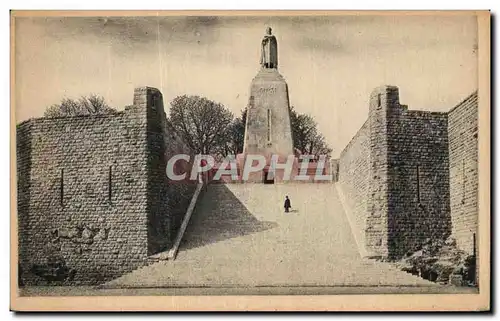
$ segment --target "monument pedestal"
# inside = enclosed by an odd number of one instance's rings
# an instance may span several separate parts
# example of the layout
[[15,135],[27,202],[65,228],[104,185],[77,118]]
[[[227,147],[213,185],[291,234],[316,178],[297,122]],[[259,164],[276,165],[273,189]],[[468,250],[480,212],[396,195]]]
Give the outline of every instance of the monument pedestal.
[[285,80],[276,69],[270,69],[262,68],[252,81],[250,89],[250,97],[247,110],[247,119],[245,133],[244,149],[243,154],[257,154],[269,157],[274,154],[286,157],[294,154],[290,118],[288,88]]
[[[285,80],[276,69],[262,68],[252,81],[250,89],[250,97],[247,110],[247,117],[243,155],[263,155],[266,159],[266,167],[270,166],[271,156],[276,155],[285,161],[287,157],[294,154],[290,119],[289,106],[288,87]],[[265,182],[263,175],[266,169],[261,173],[255,173],[249,178],[248,182]]]

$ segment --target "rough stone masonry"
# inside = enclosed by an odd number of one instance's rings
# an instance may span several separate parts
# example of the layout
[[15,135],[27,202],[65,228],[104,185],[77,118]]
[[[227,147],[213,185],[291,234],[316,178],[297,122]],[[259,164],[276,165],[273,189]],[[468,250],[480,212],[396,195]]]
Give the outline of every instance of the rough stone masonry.
[[20,281],[24,284],[94,284],[111,279],[145,264],[149,255],[169,248],[182,219],[195,187],[193,182],[170,184],[165,174],[165,166],[169,157],[178,153],[190,154],[166,121],[161,93],[157,89],[145,87],[134,89],[134,104],[123,111],[112,114],[69,117],[31,119],[17,125],[18,214],[19,266]]
[[444,240],[450,236],[456,239],[459,248],[471,254],[475,253],[478,214],[477,201],[478,195],[477,160],[478,146],[477,127],[478,111],[476,91],[447,113],[408,110],[407,106],[400,104],[398,87],[384,85],[374,90],[371,96],[368,119],[342,152],[339,161],[339,185],[346,195],[355,227],[364,232],[361,242],[368,255],[396,259],[416,249],[429,239]]
[[[194,191],[193,180],[170,185],[164,171],[167,160],[176,153],[190,153],[166,120],[161,93],[153,88],[145,87],[134,90],[134,104],[115,114],[56,118],[31,119],[17,125],[18,214],[19,228],[19,257],[20,279],[23,284],[95,284],[111,279],[144,265],[150,255],[169,248]],[[338,164],[338,182],[346,194],[352,222],[363,231],[362,244],[371,255],[397,259],[422,244],[427,239],[444,239],[451,235],[456,238],[458,246],[468,252],[475,252],[477,225],[477,93],[472,94],[448,113],[440,113],[410,110],[399,102],[398,87],[384,86],[374,90],[370,98],[369,118],[342,152]]]

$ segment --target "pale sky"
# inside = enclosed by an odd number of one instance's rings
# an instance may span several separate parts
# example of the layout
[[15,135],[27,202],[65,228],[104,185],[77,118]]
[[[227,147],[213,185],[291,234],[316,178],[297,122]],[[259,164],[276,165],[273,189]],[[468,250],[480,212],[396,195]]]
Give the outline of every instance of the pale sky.
[[306,17],[158,17],[16,18],[15,74],[17,122],[33,117],[41,117],[47,106],[58,102],[64,97],[73,98],[92,93],[102,95],[110,105],[120,110],[132,103],[134,88],[140,86],[156,87],[163,92],[167,114],[169,102],[179,94],[200,95],[224,104],[236,115],[247,105],[250,82],[259,69],[260,42],[267,26],[271,26],[278,41],[279,70],[289,85],[290,102],[298,112],[311,114],[333,150],[333,157],[339,154],[367,118],[369,93],[376,87],[384,84],[399,86],[401,103],[409,105],[409,109],[447,111],[477,88],[477,21],[475,16],[340,16]]

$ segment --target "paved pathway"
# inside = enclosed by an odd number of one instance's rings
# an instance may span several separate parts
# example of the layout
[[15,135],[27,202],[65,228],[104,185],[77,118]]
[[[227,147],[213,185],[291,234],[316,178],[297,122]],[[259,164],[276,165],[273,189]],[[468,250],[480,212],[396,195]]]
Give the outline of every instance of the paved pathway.
[[[398,270],[389,264],[361,258],[344,212],[340,204],[334,185],[330,184],[293,184],[273,185],[251,184],[210,185],[197,205],[175,261],[162,261],[140,269],[109,282],[106,286],[113,287],[167,287],[172,286],[191,287],[286,286],[438,286],[432,283]],[[285,195],[290,197],[293,211],[286,215],[282,208]]]

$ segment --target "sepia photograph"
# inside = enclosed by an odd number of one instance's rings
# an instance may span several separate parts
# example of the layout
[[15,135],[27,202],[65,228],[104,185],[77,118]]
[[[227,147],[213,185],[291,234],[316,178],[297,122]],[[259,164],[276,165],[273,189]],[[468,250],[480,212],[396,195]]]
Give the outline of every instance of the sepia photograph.
[[490,11],[217,11],[15,11],[11,12],[11,309],[19,311],[70,311],[321,310],[326,311],[451,310],[477,311],[490,309]]

